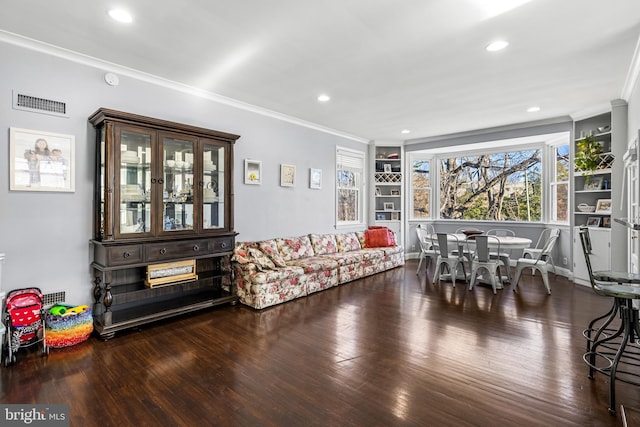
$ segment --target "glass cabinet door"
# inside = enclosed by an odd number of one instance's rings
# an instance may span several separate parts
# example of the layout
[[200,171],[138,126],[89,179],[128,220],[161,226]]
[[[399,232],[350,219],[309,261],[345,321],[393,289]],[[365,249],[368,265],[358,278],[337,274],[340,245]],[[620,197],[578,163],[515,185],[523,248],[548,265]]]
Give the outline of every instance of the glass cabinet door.
[[195,142],[186,138],[167,136],[161,136],[162,154],[162,198],[163,202],[162,215],[162,230],[169,233],[190,230],[194,230],[194,148]]
[[152,193],[151,188],[152,169],[151,156],[151,134],[139,132],[122,128],[119,132],[119,189],[119,221],[116,225],[119,234],[134,234],[149,233],[152,227],[151,212]]
[[203,147],[203,203],[202,207],[203,229],[211,229],[224,228],[225,224],[225,184],[224,180],[225,152],[224,147],[211,144],[205,143]]

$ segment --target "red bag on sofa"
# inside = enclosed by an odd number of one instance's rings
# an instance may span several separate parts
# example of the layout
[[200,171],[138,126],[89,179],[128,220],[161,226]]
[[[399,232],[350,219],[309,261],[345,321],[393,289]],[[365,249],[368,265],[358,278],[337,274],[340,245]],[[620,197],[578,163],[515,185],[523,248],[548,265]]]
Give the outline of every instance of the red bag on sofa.
[[394,234],[391,230],[386,227],[380,226],[370,226],[369,229],[365,230],[365,241],[366,247],[370,248],[379,247],[391,247],[395,246],[395,238]]

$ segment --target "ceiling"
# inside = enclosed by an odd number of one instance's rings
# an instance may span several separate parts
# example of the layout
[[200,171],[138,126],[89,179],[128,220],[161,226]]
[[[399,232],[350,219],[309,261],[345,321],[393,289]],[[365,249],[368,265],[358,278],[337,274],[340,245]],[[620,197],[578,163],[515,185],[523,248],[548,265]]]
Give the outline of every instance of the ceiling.
[[[105,71],[133,70],[198,89],[316,125],[367,140],[407,140],[576,114],[593,110],[603,111],[612,99],[622,98],[640,34],[640,0],[561,0],[324,0],[320,2],[293,0],[191,0],[185,3],[153,0],[120,0],[117,5],[128,10],[135,19],[128,25],[111,20],[106,11],[117,4],[112,1],[30,0],[5,2],[0,19],[0,40],[29,38],[53,46],[105,61]],[[499,37],[511,43],[504,51],[486,52],[485,46]],[[332,99],[322,104],[315,99],[324,92]],[[526,112],[532,106],[541,107],[537,113]]]

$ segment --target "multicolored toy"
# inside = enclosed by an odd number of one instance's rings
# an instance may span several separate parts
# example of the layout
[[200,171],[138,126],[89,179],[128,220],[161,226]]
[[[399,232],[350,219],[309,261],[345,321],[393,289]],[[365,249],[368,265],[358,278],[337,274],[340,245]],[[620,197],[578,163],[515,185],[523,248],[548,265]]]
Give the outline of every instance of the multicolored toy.
[[93,330],[93,320],[92,313],[88,306],[84,305],[76,306],[67,305],[58,303],[49,309],[45,316],[46,332],[46,340],[49,347],[59,348],[71,346],[87,340]]

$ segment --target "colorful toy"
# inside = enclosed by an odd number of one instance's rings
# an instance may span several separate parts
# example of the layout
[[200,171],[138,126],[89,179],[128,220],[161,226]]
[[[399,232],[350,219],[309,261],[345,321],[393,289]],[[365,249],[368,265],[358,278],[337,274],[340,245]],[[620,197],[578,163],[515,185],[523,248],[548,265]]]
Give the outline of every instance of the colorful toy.
[[73,306],[58,303],[52,307],[45,316],[47,345],[54,348],[59,348],[71,346],[82,342],[88,339],[93,330],[93,320],[92,313],[87,305]]

